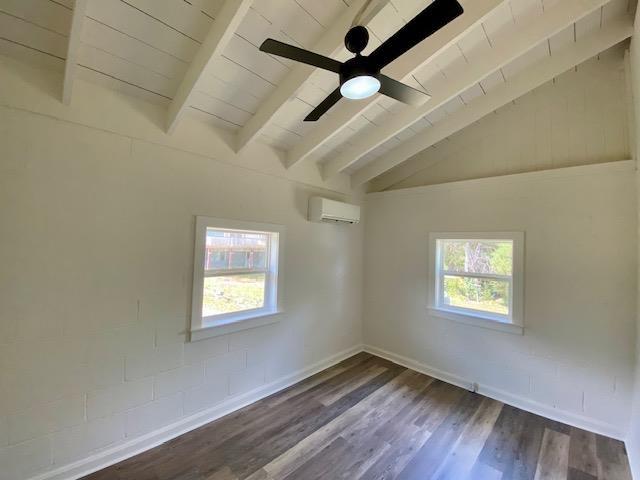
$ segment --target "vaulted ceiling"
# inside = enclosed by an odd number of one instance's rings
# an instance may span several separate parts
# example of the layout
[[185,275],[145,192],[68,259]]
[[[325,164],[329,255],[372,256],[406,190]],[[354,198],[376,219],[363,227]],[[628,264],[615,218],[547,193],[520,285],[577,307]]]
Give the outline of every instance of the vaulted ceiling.
[[70,102],[76,76],[164,105],[167,109],[167,131],[170,135],[184,114],[197,116],[203,121],[233,132],[236,152],[252,142],[262,142],[284,151],[288,168],[301,162],[318,162],[326,177],[343,173],[351,174],[354,186],[366,183],[496,109],[631,36],[635,0],[461,0],[466,13],[387,67],[383,73],[429,93],[433,97],[422,107],[412,107],[378,95],[364,101],[341,101],[316,124],[302,120],[338,83],[337,76],[259,52],[258,47],[267,36],[344,60],[350,56],[343,46],[344,34],[363,5],[370,4],[363,18],[372,36],[367,51],[371,51],[431,2],[427,0],[157,0],[0,0],[0,53],[66,73],[61,101]]

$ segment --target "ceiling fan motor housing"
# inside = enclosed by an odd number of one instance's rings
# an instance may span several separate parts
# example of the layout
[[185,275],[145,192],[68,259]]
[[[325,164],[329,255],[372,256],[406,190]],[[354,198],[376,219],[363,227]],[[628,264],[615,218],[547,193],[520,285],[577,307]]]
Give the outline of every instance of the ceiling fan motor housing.
[[365,56],[357,55],[357,56],[344,62],[340,72],[340,84],[343,84],[350,79],[361,76],[368,76],[380,79],[379,78],[379,72],[373,67]]
[[358,25],[351,28],[347,33],[345,37],[345,45],[347,49],[351,52],[356,54],[360,54],[366,47],[369,40],[369,36],[367,28],[363,26]]
[[372,63],[367,56],[362,56],[361,53],[366,47],[368,43],[369,37],[368,31],[366,27],[358,25],[350,29],[345,37],[345,47],[356,56],[348,60],[343,63],[340,69],[340,85],[344,84],[349,80],[354,78],[363,76],[372,77],[379,79],[379,70]]

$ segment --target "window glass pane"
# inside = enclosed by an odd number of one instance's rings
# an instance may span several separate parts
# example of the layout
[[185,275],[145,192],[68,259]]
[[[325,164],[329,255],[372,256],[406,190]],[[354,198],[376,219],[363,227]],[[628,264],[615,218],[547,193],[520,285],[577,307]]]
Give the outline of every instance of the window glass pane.
[[210,259],[207,268],[211,269],[212,268],[218,269],[227,268],[229,261],[227,252],[217,251],[206,252],[210,255],[209,257]]
[[443,269],[448,271],[487,274],[512,275],[513,267],[513,242],[509,240],[438,240]]
[[229,253],[230,260],[229,263],[231,268],[249,268],[249,263],[248,261],[250,252],[241,250],[239,251],[238,250]]
[[469,277],[463,277],[444,275],[443,290],[444,304],[449,306],[477,310],[504,315],[509,315],[509,282],[501,280]]
[[205,270],[213,270],[250,269],[254,268],[265,269],[267,265],[267,254],[269,235],[264,233],[242,232],[218,230],[211,228],[207,228],[206,237]]
[[203,299],[203,317],[214,315],[243,311],[263,307],[265,296],[265,274],[261,273],[257,274],[250,274],[228,275],[204,278]]
[[254,268],[266,268],[267,264],[267,256],[266,251],[253,251],[252,253],[253,257],[251,260],[251,262]]

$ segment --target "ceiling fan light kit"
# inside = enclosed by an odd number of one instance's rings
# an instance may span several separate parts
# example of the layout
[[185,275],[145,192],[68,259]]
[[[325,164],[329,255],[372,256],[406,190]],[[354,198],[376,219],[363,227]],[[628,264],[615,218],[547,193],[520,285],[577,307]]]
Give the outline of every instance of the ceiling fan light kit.
[[422,41],[464,13],[463,9],[457,0],[435,0],[367,56],[361,54],[368,44],[369,36],[367,28],[360,25],[353,26],[345,35],[345,47],[356,56],[342,63],[319,54],[272,39],[266,39],[260,47],[261,51],[293,60],[338,74],[340,85],[306,117],[304,121],[316,121],[342,98],[356,100],[368,98],[378,92],[396,100],[415,106],[421,105],[430,98],[428,94],[393,79],[381,73],[382,69]]
[[355,26],[350,29],[345,37],[345,47],[356,56],[348,60],[342,64],[340,71],[340,92],[342,96],[348,99],[356,100],[368,98],[378,92],[381,87],[381,83],[379,79],[379,73],[367,58],[360,54],[367,46],[369,39],[368,30],[362,26]]
[[361,75],[350,78],[343,83],[340,88],[340,92],[342,96],[348,99],[357,100],[368,98],[376,93],[380,90],[381,84],[379,80],[375,76],[367,75]]

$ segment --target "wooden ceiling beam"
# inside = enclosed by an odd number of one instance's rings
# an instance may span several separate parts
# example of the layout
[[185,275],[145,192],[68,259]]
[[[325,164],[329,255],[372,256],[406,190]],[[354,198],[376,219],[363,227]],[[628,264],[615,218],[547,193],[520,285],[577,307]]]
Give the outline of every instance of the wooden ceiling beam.
[[68,38],[67,53],[65,62],[65,66],[62,89],[62,101],[65,105],[69,105],[71,101],[74,81],[76,76],[78,54],[81,42],[82,29],[86,13],[87,0],[75,0],[72,13],[71,26]]
[[365,155],[475,85],[511,62],[525,54],[544,41],[558,33],[605,4],[610,0],[563,0],[552,7],[546,8],[544,14],[533,20],[496,45],[477,61],[469,64],[464,74],[446,83],[437,91],[431,92],[432,98],[423,106],[416,108],[408,108],[366,136],[360,138],[349,148],[325,164],[323,173],[326,179],[343,171]]
[[225,0],[208,33],[189,66],[168,108],[166,128],[167,133],[173,132],[181,117],[190,105],[190,100],[204,73],[212,62],[223,52],[252,4],[252,0]]
[[[633,19],[628,15],[618,20],[611,22],[600,30],[581,39],[551,56],[540,61],[516,75],[506,83],[473,101],[450,116],[421,133],[392,149],[384,155],[365,166],[352,175],[352,186],[359,186],[402,164],[418,153],[461,130],[501,107],[513,101],[576,66],[601,53],[633,35]],[[391,184],[377,183],[375,187],[383,189],[397,182],[390,178]],[[403,172],[408,176],[412,173]]]

